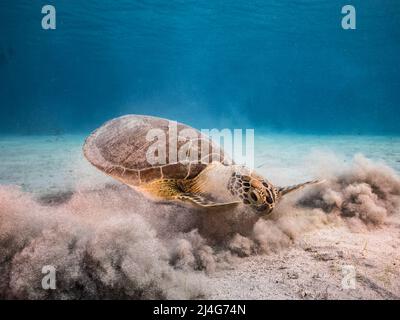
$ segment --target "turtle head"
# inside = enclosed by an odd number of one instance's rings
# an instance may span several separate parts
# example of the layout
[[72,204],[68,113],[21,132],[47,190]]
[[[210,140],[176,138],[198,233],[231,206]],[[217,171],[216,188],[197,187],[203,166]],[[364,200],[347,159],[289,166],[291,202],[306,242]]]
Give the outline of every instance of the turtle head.
[[278,199],[278,190],[274,187],[267,181],[261,177],[254,175],[244,175],[236,172],[235,171],[229,179],[228,188],[232,195],[239,197],[244,204],[250,206],[254,210],[260,215],[265,215],[270,213],[273,209]]

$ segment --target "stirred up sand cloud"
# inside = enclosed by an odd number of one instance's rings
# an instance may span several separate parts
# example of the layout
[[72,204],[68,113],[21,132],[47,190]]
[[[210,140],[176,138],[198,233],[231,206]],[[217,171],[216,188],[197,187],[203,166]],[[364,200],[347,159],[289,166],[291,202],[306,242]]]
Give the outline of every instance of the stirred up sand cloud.
[[[208,277],[238,264],[243,258],[276,253],[294,245],[297,239],[309,231],[330,226],[343,226],[357,232],[383,227],[399,214],[400,202],[400,179],[396,172],[384,165],[375,163],[359,155],[348,165],[332,168],[326,166],[321,176],[327,182],[284,200],[268,218],[261,218],[241,207],[234,210],[220,213],[199,211],[182,205],[150,202],[129,188],[118,184],[99,184],[94,188],[85,188],[57,195],[55,201],[47,201],[52,195],[44,195],[39,199],[15,186],[0,186],[0,297],[37,299],[117,298],[137,299],[166,298],[207,298],[212,294],[207,284]],[[53,265],[57,271],[57,290],[42,290],[42,267],[46,265]]]

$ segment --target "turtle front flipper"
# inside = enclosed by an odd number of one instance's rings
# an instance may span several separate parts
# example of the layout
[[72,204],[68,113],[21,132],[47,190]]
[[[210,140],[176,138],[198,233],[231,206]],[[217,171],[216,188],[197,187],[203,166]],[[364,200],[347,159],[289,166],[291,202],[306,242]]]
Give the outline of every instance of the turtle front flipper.
[[175,199],[185,201],[189,201],[193,204],[199,206],[203,208],[224,208],[233,207],[237,206],[240,202],[239,201],[227,202],[216,202],[209,199],[199,194],[193,193],[182,193],[175,196]]
[[205,196],[201,195],[196,192],[185,192],[183,184],[179,180],[171,179],[160,179],[147,184],[141,185],[138,189],[156,198],[164,200],[173,200],[188,201],[197,206],[204,208],[221,208],[221,209],[230,207],[235,206],[240,203],[239,201],[227,202],[219,201],[214,201]]

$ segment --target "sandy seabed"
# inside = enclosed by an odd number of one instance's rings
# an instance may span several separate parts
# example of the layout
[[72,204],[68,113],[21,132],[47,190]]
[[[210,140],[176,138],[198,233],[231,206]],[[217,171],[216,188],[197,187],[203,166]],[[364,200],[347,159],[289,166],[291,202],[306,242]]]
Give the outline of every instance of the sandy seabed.
[[[149,299],[153,298],[270,299],[400,299],[400,138],[395,137],[267,135],[256,137],[256,169],[276,185],[288,185],[315,178],[325,178],[327,183],[300,192],[284,200],[268,219],[260,219],[243,207],[218,214],[201,212],[182,205],[152,202],[99,172],[84,160],[81,151],[84,136],[5,137],[0,138],[0,298],[56,299],[103,298]],[[42,270],[43,265],[54,265],[57,271],[57,289],[49,292],[41,288]],[[355,271],[355,280],[349,288],[346,276],[349,267]]]

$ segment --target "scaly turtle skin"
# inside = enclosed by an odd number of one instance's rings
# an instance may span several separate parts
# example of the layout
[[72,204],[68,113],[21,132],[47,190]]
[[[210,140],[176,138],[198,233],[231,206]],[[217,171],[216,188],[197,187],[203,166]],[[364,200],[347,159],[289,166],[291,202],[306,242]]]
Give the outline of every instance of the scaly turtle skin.
[[[242,203],[251,207],[258,213],[265,214],[271,212],[280,198],[284,195],[308,184],[318,183],[318,181],[312,181],[285,188],[277,188],[262,177],[245,167],[235,165],[227,155],[215,144],[210,139],[191,127],[178,123],[173,127],[174,122],[164,119],[155,117],[138,115],[127,115],[109,121],[95,131],[87,138],[83,147],[84,154],[90,163],[105,173],[149,196],[166,200],[188,201],[194,205],[204,208],[227,208]],[[164,155],[165,163],[150,164],[148,160],[148,152],[154,145],[155,141],[148,134],[153,128],[157,134],[163,134],[165,138],[166,151]],[[178,154],[182,149],[186,158],[182,161],[168,151],[173,141]],[[206,142],[206,148],[202,148],[201,142]],[[174,137],[174,132],[178,138]]]

